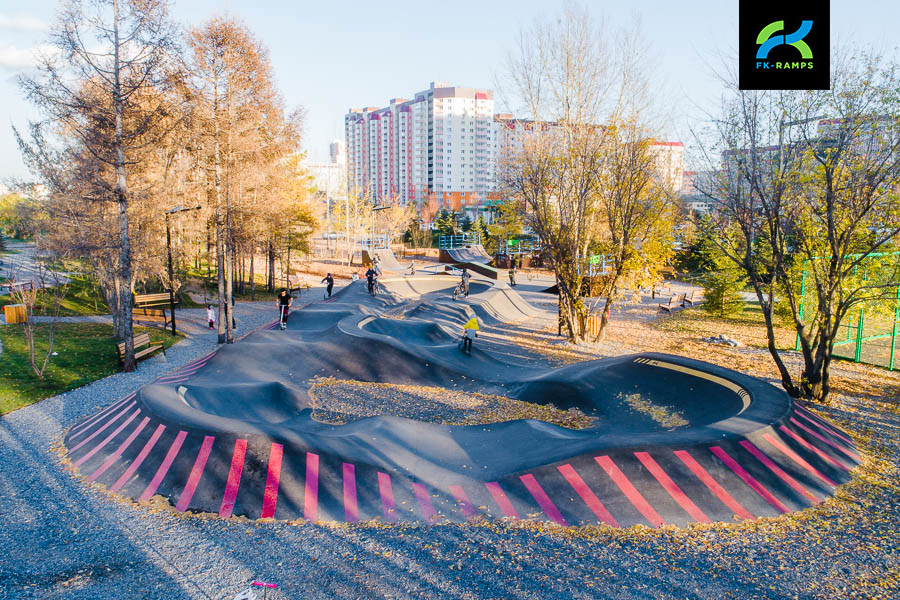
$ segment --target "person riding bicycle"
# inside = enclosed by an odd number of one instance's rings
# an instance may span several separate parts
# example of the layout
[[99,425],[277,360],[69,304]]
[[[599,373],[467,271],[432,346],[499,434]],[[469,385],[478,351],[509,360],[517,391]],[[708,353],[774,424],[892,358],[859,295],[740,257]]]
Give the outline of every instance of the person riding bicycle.
[[516,283],[516,279],[517,263],[515,257],[511,257],[510,260],[508,273],[509,277],[510,285],[515,287]]
[[377,283],[377,272],[373,266],[368,269],[365,274],[367,281],[368,292],[373,295],[374,288]]
[[280,320],[280,328],[285,330],[290,308],[294,299],[285,288],[282,288],[279,293],[276,300],[276,305],[279,310]]
[[331,273],[327,273],[326,277],[321,280],[321,283],[327,283],[327,290],[326,288],[328,298],[331,298],[334,284],[334,279]]
[[462,349],[466,354],[471,354],[472,343],[473,339],[477,337],[477,332],[479,328],[476,318],[471,318],[464,326],[463,332]]
[[461,275],[461,280],[463,287],[464,297],[468,298],[469,292],[469,282],[471,278],[471,275],[464,266]]

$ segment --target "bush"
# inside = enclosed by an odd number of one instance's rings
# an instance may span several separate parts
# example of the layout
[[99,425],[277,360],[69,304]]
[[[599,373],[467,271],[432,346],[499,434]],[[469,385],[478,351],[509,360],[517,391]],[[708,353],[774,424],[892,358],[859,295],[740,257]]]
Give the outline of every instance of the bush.
[[721,317],[733,316],[741,313],[745,305],[741,293],[745,285],[745,279],[733,268],[725,268],[708,273],[703,282],[705,301],[702,305],[705,311],[710,314]]

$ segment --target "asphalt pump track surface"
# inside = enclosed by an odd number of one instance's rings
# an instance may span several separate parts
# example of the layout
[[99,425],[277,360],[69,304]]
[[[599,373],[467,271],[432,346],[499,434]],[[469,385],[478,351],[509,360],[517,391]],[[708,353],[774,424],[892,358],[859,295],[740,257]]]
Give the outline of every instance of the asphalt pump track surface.
[[[473,280],[470,299],[453,303],[449,295],[457,279],[443,276],[382,279],[383,293],[372,299],[360,280],[326,300],[292,314],[285,332],[273,325],[179,369],[74,425],[64,437],[70,463],[88,480],[140,502],[160,495],[176,510],[285,520],[336,521],[464,521],[473,517],[547,520],[566,526],[601,522],[616,527],[751,519],[799,510],[821,502],[847,481],[860,456],[847,434],[792,401],[773,385],[728,369],[681,357],[649,353],[591,361],[557,369],[505,362],[475,346],[471,357],[461,353],[456,345],[462,323],[477,315],[484,329],[541,315],[506,285]],[[574,430],[535,420],[516,420],[491,425],[449,426],[384,415],[333,425],[312,420],[309,393],[311,379],[320,376],[368,382],[423,385],[494,394],[564,409],[576,407],[597,419],[589,429]]]

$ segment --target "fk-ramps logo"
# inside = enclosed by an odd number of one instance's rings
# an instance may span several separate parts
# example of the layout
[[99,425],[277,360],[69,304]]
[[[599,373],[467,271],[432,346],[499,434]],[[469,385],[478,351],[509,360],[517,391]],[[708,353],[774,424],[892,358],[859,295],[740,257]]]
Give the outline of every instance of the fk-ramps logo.
[[829,75],[830,63],[829,31],[830,27],[830,9],[828,0],[813,3],[799,2],[787,6],[782,2],[752,2],[741,0],[740,5],[739,76],[741,89],[798,90],[829,89],[830,85]]

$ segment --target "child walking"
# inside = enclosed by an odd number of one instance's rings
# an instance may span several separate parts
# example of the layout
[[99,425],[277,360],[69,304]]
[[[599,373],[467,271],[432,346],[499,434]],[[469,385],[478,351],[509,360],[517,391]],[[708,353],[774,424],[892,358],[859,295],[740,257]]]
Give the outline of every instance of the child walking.
[[209,303],[207,310],[207,316],[209,329],[214,329],[215,325],[215,320],[216,316],[213,305]]

